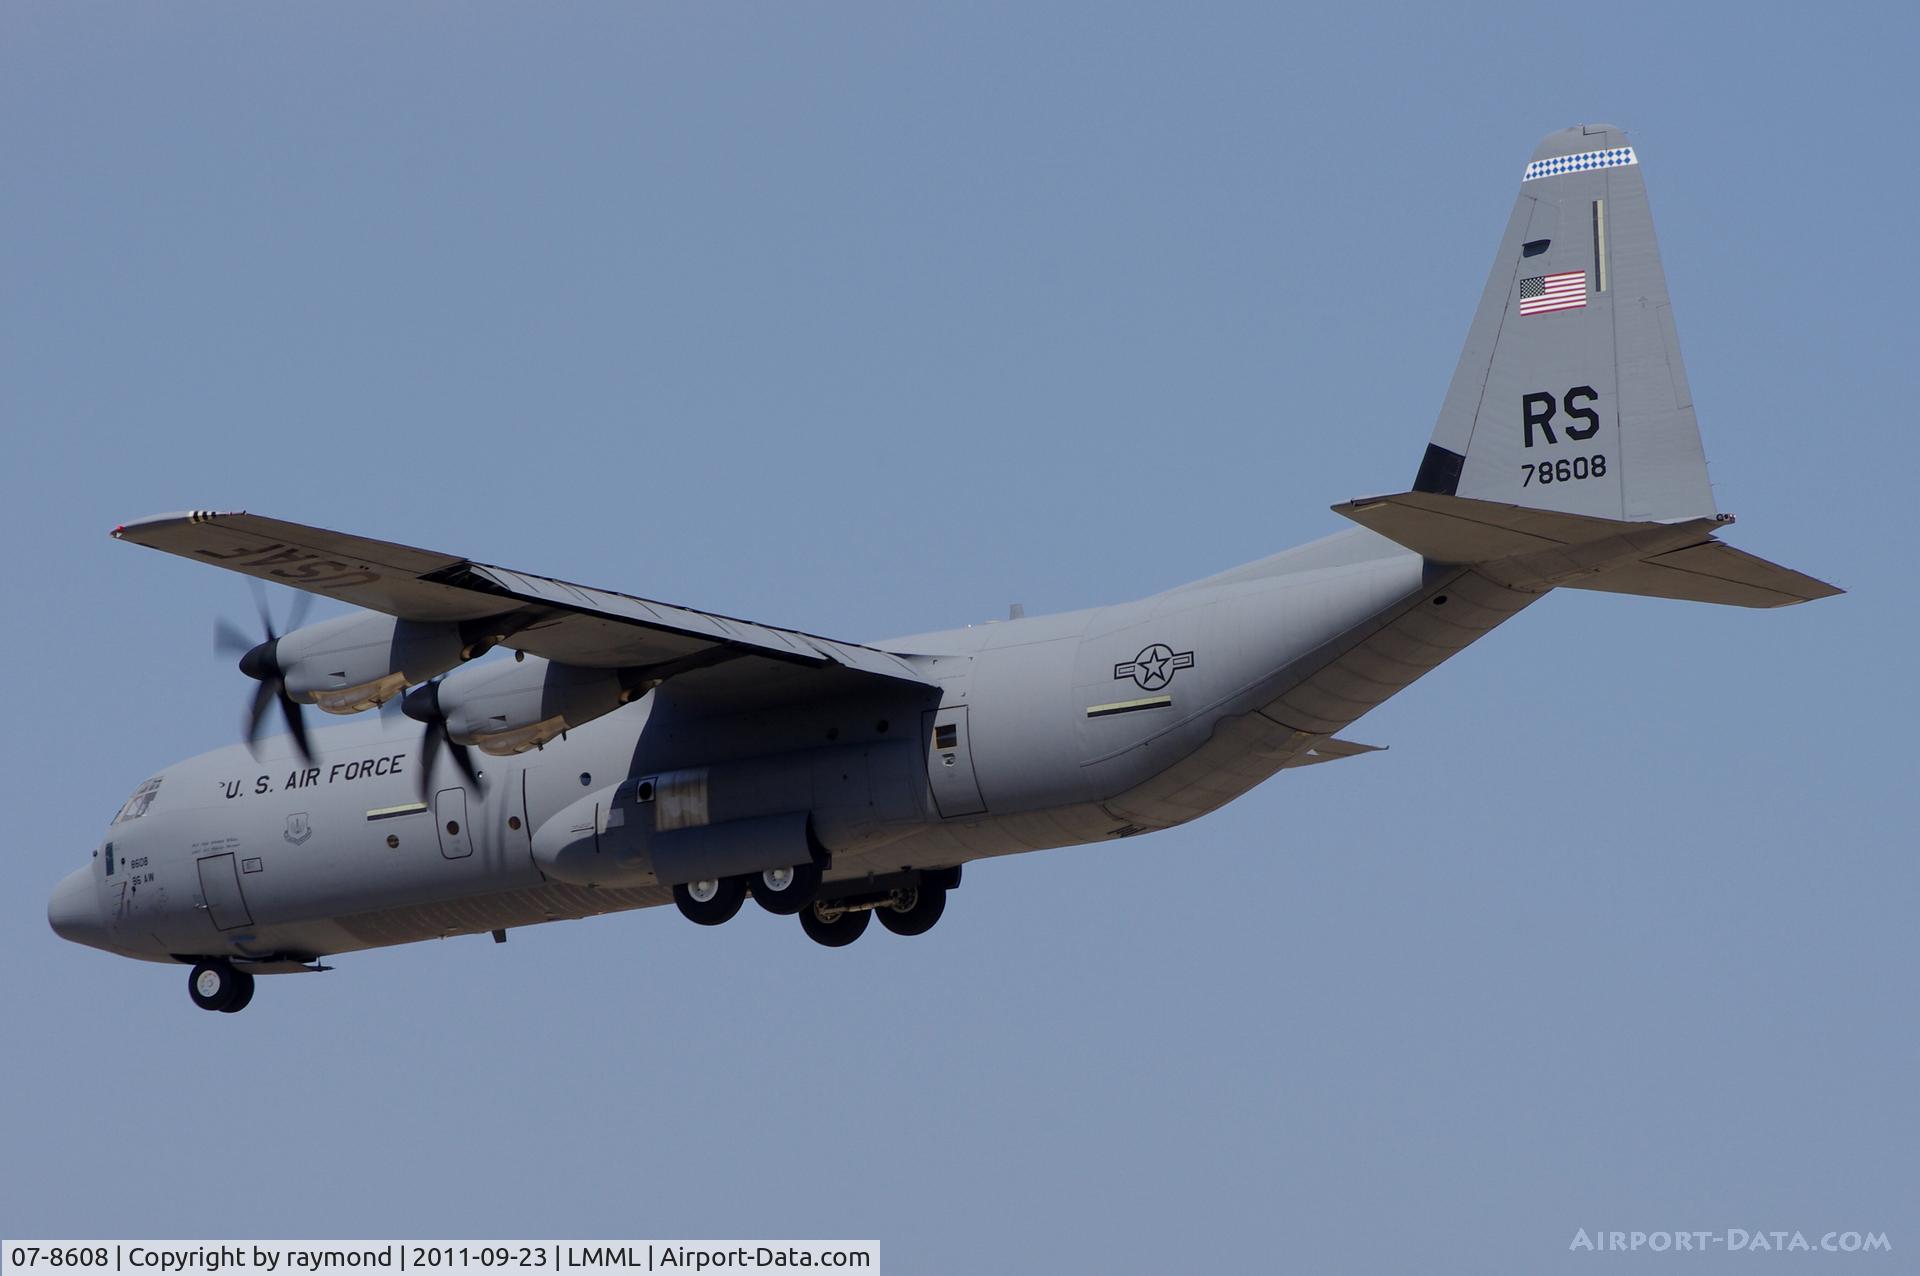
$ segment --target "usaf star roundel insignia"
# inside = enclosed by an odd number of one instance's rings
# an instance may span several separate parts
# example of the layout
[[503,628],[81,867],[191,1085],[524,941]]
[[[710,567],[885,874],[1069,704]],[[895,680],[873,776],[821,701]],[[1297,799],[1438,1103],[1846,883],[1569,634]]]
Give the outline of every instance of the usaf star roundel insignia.
[[1167,644],[1156,643],[1144,648],[1133,661],[1115,665],[1114,678],[1118,680],[1130,677],[1144,690],[1157,690],[1169,685],[1176,671],[1194,666],[1195,659],[1193,651],[1175,653]]

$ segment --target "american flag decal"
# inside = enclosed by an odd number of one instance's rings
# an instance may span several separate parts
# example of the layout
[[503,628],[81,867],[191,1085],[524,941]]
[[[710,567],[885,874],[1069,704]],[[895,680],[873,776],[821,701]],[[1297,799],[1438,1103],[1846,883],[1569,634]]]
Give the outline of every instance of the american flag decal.
[[1519,284],[1520,314],[1524,316],[1586,307],[1586,272],[1582,270],[1521,279]]

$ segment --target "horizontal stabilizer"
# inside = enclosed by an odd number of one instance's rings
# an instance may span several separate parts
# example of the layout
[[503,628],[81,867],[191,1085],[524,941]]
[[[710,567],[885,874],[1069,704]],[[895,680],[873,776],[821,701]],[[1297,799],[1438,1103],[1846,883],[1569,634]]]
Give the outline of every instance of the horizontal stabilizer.
[[1543,589],[1559,586],[1753,607],[1781,606],[1842,593],[1836,587],[1727,546],[1713,538],[1713,532],[1735,521],[1730,514],[1672,522],[1638,522],[1545,510],[1430,492],[1409,492],[1335,505],[1334,511],[1440,564],[1472,566],[1496,582],[1516,588]]
[[1708,540],[1713,529],[1732,521],[1731,516],[1696,519],[1674,524],[1625,522],[1596,516],[1566,513],[1428,492],[1410,492],[1343,503],[1332,507],[1336,512],[1438,563],[1463,565],[1485,563],[1538,553],[1588,546],[1616,548],[1623,537],[1654,553]]
[[1309,749],[1284,763],[1280,769],[1288,769],[1312,765],[1378,751],[1384,751],[1385,746],[1373,746],[1328,736],[1320,739]]
[[1619,567],[1567,584],[1572,588],[1760,608],[1784,606],[1843,594],[1845,590],[1717,541],[1710,542]]

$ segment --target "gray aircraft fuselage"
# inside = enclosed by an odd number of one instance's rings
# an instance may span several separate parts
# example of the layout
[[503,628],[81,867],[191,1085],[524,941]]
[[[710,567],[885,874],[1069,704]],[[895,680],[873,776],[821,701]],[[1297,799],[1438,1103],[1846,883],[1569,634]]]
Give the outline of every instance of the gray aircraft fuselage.
[[[1367,687],[1315,688],[1316,680],[1387,619],[1432,602],[1464,571],[1438,571],[1387,540],[1359,528],[1209,579],[1126,605],[999,622],[889,642],[940,684],[937,700],[910,691],[736,717],[677,706],[671,684],[532,753],[483,761],[480,786],[468,786],[442,755],[420,806],[419,735],[413,724],[378,715],[316,733],[313,762],[302,762],[285,736],[267,743],[258,759],[237,744],[168,767],[144,812],[110,826],[91,862],[64,881],[56,895],[56,928],[67,937],[128,956],[167,961],[225,955],[271,963],[667,903],[669,890],[629,863],[599,883],[555,880],[534,855],[592,822],[573,812],[635,777],[670,775],[773,755],[803,769],[866,770],[852,801],[817,803],[818,836],[831,853],[830,884],[1168,828],[1213,809],[1290,763],[1430,665],[1398,663]],[[1534,597],[1511,593],[1491,609],[1460,598],[1451,612],[1461,645]]]
[[[875,915],[894,934],[921,935],[938,920],[969,861],[1166,829],[1213,810],[1281,770],[1369,752],[1335,733],[1556,587],[1769,609],[1836,595],[1837,587],[1725,544],[1710,482],[1636,149],[1613,125],[1583,123],[1544,137],[1525,166],[1467,341],[1410,490],[1334,506],[1358,528],[1132,603],[859,645],[520,572],[458,556],[236,511],[194,510],[122,524],[114,537],[346,603],[358,612],[275,635],[252,647],[227,632],[255,689],[248,736],[277,699],[294,735],[254,753],[238,745],[180,763],[142,785],[48,907],[62,937],[136,958],[192,963],[188,992],[203,1009],[231,1013],[251,1000],[254,974],[313,969],[330,954],[673,902],[691,922],[721,925],[750,897],[828,947],[854,942]],[[303,704],[345,715],[396,702],[426,733],[382,715],[318,734],[305,758]]]

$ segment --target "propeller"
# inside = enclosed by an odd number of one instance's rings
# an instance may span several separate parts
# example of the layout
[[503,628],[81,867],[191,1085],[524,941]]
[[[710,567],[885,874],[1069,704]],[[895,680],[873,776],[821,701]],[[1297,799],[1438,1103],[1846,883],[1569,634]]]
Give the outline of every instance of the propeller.
[[[278,700],[286,727],[301,757],[310,764],[313,756],[300,705],[287,695],[283,672],[276,657],[279,634],[275,628],[264,589],[257,581],[251,582],[265,640],[254,640],[237,626],[224,619],[216,619],[215,646],[217,653],[238,657],[239,670],[258,683],[242,724],[249,750],[255,750],[265,716],[274,702]],[[311,595],[298,591],[287,620],[286,632],[300,628],[311,604]]]
[[402,700],[402,711],[406,716],[424,724],[419,768],[421,800],[427,800],[431,784],[431,773],[439,751],[445,748],[468,783],[479,789],[480,777],[473,763],[469,747],[454,740],[440,704],[439,689],[442,679],[436,678],[409,691]]

